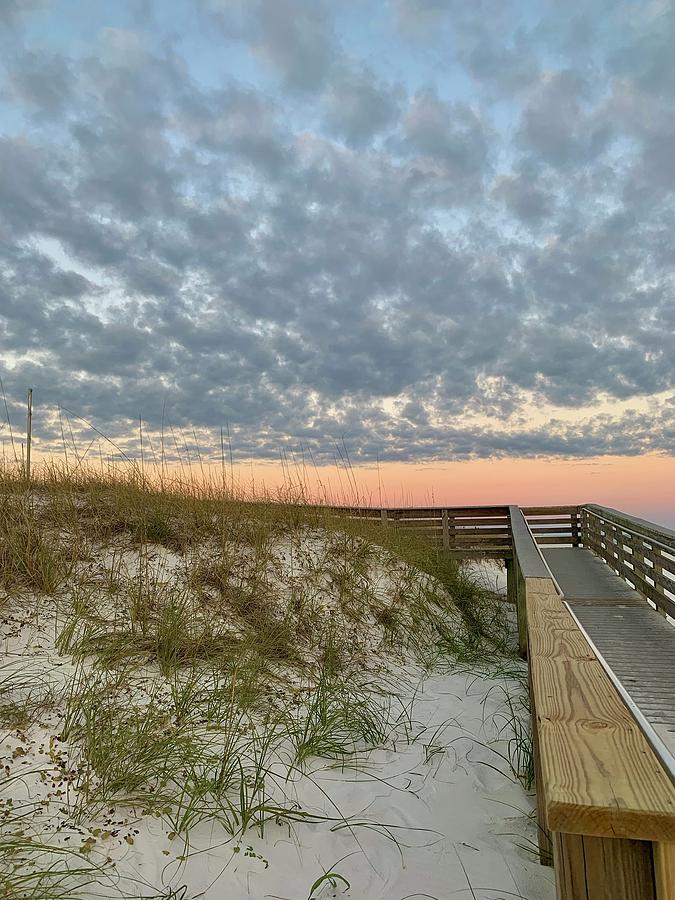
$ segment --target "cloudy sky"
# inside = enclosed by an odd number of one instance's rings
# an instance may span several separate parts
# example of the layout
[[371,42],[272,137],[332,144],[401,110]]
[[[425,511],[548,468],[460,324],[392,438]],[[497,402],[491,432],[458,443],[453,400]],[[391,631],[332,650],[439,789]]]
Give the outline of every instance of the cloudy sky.
[[345,445],[354,461],[416,462],[501,457],[587,457],[673,452],[675,433],[675,7],[672,0],[339,0],[0,0],[0,309],[1,371],[11,416],[18,419],[27,386],[35,388],[37,440],[47,450],[62,441],[55,410],[60,405],[130,448],[140,413],[150,433],[164,420],[209,442],[227,424],[237,458],[274,459],[282,448],[310,447],[319,459]]

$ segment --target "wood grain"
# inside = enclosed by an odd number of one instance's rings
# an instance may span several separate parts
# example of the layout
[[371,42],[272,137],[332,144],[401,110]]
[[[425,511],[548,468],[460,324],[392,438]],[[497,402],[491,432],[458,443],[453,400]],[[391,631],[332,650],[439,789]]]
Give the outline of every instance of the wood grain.
[[545,536],[541,537],[535,534],[537,544],[540,545],[556,545],[554,544],[567,545],[572,544],[576,542],[571,534],[566,537],[565,536],[555,537],[547,537]]
[[511,525],[507,516],[497,517],[457,517],[452,510],[447,511],[449,516],[457,519],[457,523],[463,527],[490,525],[494,525],[501,526],[508,529]]
[[575,516],[579,514],[580,507],[576,506],[549,506],[547,507],[521,507],[521,511],[525,517],[545,515],[558,515],[567,514]]
[[568,515],[566,516],[549,516],[535,517],[527,516],[528,523],[532,528],[539,525],[556,524],[565,524],[569,526],[578,524],[578,518]]
[[675,900],[675,843],[659,843],[653,845],[654,853],[654,866],[656,885],[656,892],[657,900]]
[[531,684],[531,676],[528,675],[529,681],[532,729],[535,783],[537,811],[537,840],[541,865],[553,866],[553,858],[552,837],[546,825],[546,814],[545,799],[542,780],[538,733],[536,725],[536,707]]
[[651,847],[650,842],[559,833],[554,835],[554,863],[556,871],[557,893],[558,900],[653,900],[656,896]]
[[502,560],[513,559],[513,554],[510,547],[504,547],[500,549],[490,548],[489,549],[483,548],[478,549],[474,548],[464,548],[466,549],[451,548],[448,552],[451,557],[458,559],[483,559]]
[[548,828],[553,831],[609,837],[669,841],[675,840],[675,789],[642,734],[637,723],[627,709],[560,598],[552,591],[528,591],[526,601],[532,690],[537,713],[536,723]]
[[557,533],[564,531],[572,531],[572,525],[569,520],[557,523],[545,521],[534,520],[528,522],[530,529],[533,533],[538,532],[545,532],[547,531]]

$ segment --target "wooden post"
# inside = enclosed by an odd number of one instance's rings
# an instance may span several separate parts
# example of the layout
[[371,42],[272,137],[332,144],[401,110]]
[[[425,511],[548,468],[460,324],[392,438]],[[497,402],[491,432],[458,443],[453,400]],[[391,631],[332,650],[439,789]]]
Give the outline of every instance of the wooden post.
[[387,526],[388,524],[388,520],[387,509],[383,508],[381,510],[381,522],[383,526]]
[[448,513],[448,509],[442,509],[442,527],[443,547],[446,551],[450,549],[450,539],[449,532]]
[[675,900],[675,843],[653,843],[654,865],[656,883],[656,894],[657,900]]
[[531,711],[531,720],[532,746],[535,782],[535,791],[537,810],[537,835],[540,863],[547,866],[553,866],[553,851],[551,834],[547,828],[546,815],[546,807],[541,766],[538,730],[538,724],[534,693],[532,689],[531,674],[528,667],[528,681]]
[[527,582],[520,570],[519,566],[515,565],[513,572],[513,578],[515,582],[515,591],[517,611],[518,637],[518,644],[519,656],[523,659],[528,659],[528,642],[527,619]]
[[520,572],[516,559],[505,559],[507,582],[507,601],[515,605],[517,613],[518,635],[518,649],[521,659],[527,659],[528,652],[527,639],[526,583]]
[[554,838],[554,864],[556,872],[557,900],[654,900],[656,892],[651,842],[645,841],[561,833],[555,833]]
[[578,518],[579,510],[577,507],[570,515],[571,519],[571,535],[572,545],[576,547],[579,546],[580,540],[580,523]]
[[[665,588],[653,578],[654,584],[654,594],[665,597]],[[666,609],[661,605],[659,603],[658,599],[653,598],[656,605],[656,610],[664,619],[667,615]],[[655,562],[653,564],[653,573],[663,576],[663,566]]]
[[517,585],[514,561],[511,557],[511,559],[505,559],[505,564],[507,583],[507,601],[512,605],[517,606]]
[[31,478],[31,455],[32,433],[32,388],[29,388],[27,395],[27,431],[26,454],[26,476],[28,482]]
[[589,544],[589,531],[588,512],[581,506],[580,515],[580,541],[581,545],[587,548]]

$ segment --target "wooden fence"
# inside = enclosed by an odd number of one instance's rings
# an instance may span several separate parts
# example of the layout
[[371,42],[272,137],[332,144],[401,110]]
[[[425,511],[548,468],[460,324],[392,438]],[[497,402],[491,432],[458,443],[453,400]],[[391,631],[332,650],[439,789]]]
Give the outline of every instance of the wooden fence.
[[558,506],[556,507],[528,507],[520,508],[538,545],[565,545],[578,546],[580,542],[580,526],[581,506]]
[[[512,555],[512,539],[510,506],[494,506],[403,508],[332,507],[331,511],[353,519],[363,519],[385,526],[415,529],[426,535],[456,557],[510,559]],[[549,507],[525,507],[522,511],[538,545],[565,545],[578,546],[580,542],[580,506],[553,506]]]
[[650,523],[619,511],[595,505],[588,505],[581,508],[581,542],[605,561],[611,569],[628,581],[637,591],[653,603],[661,614],[675,618],[675,531],[661,527],[657,529]]
[[510,559],[512,551],[509,506],[477,506],[472,507],[388,508],[332,507],[331,511],[353,519],[364,519],[387,527],[410,528],[424,534],[456,557]]

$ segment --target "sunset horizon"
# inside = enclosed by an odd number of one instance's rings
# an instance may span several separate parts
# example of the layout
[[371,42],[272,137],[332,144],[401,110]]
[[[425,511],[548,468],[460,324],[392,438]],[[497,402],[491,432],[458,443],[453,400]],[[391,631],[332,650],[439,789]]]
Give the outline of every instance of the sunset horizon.
[[[242,497],[289,496],[288,489],[294,488],[309,502],[380,507],[465,507],[515,504],[520,507],[599,504],[675,529],[675,458],[664,454],[631,457],[603,456],[583,458],[513,458],[400,463],[390,462],[352,464],[347,448],[338,448],[333,462],[316,463],[299,448],[282,462],[230,459],[228,448],[222,460],[192,440],[182,445],[182,460],[176,460],[176,449],[163,464],[146,449],[147,455],[125,458],[116,450],[101,453],[82,447],[51,454],[34,453],[35,466],[55,464],[60,471],[116,472],[121,478],[131,470],[144,474],[150,484],[224,484],[225,490]],[[5,464],[21,466],[21,441],[15,458],[3,449]]]

